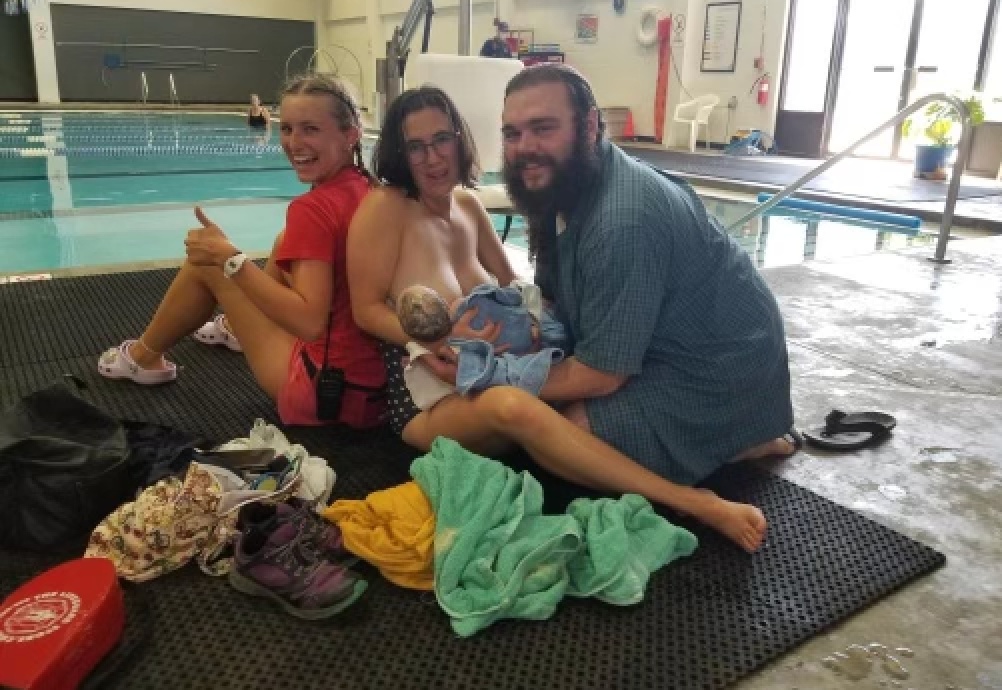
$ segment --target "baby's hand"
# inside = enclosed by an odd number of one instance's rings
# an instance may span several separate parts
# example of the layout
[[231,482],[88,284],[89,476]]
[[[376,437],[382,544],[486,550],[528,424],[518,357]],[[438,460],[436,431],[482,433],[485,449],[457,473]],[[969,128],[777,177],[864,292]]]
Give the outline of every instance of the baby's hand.
[[541,330],[537,322],[533,319],[530,329],[530,334],[532,345],[532,352],[538,352],[542,349]]
[[468,310],[454,323],[451,336],[460,338],[476,340],[482,340],[493,343],[497,340],[501,333],[501,325],[496,322],[485,320],[484,328],[478,329],[474,329],[471,324],[478,312],[478,308],[473,308]]
[[495,346],[494,354],[501,354],[507,352],[510,348],[510,344],[498,345],[497,341],[502,335],[502,325],[498,322],[486,320],[483,329],[474,329],[471,324],[477,313],[478,308],[471,308],[454,323],[450,336],[470,340],[480,340],[489,342]]

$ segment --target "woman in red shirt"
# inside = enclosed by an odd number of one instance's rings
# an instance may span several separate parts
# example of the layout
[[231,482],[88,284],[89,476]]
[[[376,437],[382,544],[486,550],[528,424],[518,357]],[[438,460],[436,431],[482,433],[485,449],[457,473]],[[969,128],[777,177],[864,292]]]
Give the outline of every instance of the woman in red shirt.
[[[363,429],[381,423],[385,408],[382,392],[386,374],[376,340],[360,331],[353,321],[346,277],[345,247],[348,227],[358,205],[369,190],[372,178],[363,165],[360,142],[361,128],[357,104],[340,82],[316,75],[293,79],[281,95],[281,144],[300,181],[311,185],[310,191],[290,202],[285,224],[263,269],[251,262],[197,206],[194,212],[201,226],[190,231],[185,242],[187,257],[143,335],[104,352],[97,369],[105,377],[128,379],[141,384],[162,384],[175,380],[178,368],[162,355],[185,336],[194,334],[198,340],[243,352],[258,383],[276,401],[280,418],[288,425],[314,425],[337,421]],[[320,406],[314,380],[327,363]],[[224,313],[209,321],[218,305]]]

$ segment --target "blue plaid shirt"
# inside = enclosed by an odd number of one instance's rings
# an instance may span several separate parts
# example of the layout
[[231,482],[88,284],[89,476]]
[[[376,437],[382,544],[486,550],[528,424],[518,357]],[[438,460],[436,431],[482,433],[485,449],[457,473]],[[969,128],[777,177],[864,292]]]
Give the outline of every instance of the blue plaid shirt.
[[[600,145],[601,172],[592,189],[582,191],[582,201],[555,242],[555,251],[540,251],[535,282],[553,299],[573,343],[573,354],[582,363],[597,370],[630,377],[614,394],[586,401],[592,432],[641,464],[676,483],[695,484],[747,447],[782,436],[793,424],[788,362],[782,318],[775,298],[745,252],[728,236],[687,184],[634,159],[607,141]],[[548,231],[554,234],[554,218]]]

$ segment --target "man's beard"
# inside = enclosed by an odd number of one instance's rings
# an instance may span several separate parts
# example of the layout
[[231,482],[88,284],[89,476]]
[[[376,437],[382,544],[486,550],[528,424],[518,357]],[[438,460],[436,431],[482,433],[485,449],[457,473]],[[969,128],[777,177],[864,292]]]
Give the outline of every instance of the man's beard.
[[[527,154],[518,156],[514,161],[504,160],[503,175],[508,193],[518,211],[531,219],[541,218],[557,212],[568,214],[573,210],[599,171],[599,162],[595,144],[589,138],[585,128],[580,126],[569,158],[560,164],[554,157],[543,154]],[[535,190],[528,189],[522,179],[522,173],[525,166],[531,163],[550,166],[552,173],[551,183],[543,188]]]
[[[571,155],[562,163],[558,163],[553,157],[542,154],[528,154],[517,157],[513,162],[505,159],[502,170],[507,191],[517,210],[528,219],[527,235],[530,260],[535,260],[537,256],[548,253],[549,248],[545,246],[543,225],[554,212],[569,215],[584,196],[599,172],[600,167],[596,144],[589,138],[585,127],[579,122]],[[546,187],[536,190],[528,189],[522,179],[523,167],[529,163],[549,165],[552,171],[552,180]]]

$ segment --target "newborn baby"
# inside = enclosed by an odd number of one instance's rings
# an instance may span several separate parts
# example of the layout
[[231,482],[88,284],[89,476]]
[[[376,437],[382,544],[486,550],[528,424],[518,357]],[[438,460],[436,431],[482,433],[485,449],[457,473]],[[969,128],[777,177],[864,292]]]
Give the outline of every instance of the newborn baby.
[[420,285],[415,285],[404,289],[400,295],[397,304],[397,314],[402,327],[408,336],[421,343],[434,343],[448,336],[452,328],[451,310],[443,298],[433,289]]
[[[397,314],[403,330],[414,341],[407,348],[411,355],[411,362],[405,369],[404,378],[416,405],[426,410],[443,397],[457,390],[464,394],[479,391],[494,385],[513,385],[538,395],[552,364],[561,361],[566,338],[563,326],[543,309],[538,287],[530,284],[514,284],[506,288],[490,285],[476,286],[467,297],[459,297],[449,305],[436,291],[421,285],[411,286],[402,291],[397,302]],[[455,388],[436,378],[431,371],[414,361],[445,343],[457,354],[458,368]],[[488,321],[501,327],[494,343],[450,336],[454,323],[471,308],[477,310],[470,324],[472,329],[483,329]]]
[[480,308],[491,313],[477,313],[480,325],[472,324],[477,328],[481,327],[484,320],[495,320],[502,328],[495,347],[507,347],[512,354],[519,355],[538,351],[540,346],[540,327],[537,321],[525,306],[517,288],[498,288],[494,286],[481,286],[473,290],[470,296],[457,298],[450,305],[433,289],[420,285],[414,285],[403,290],[397,303],[397,314],[404,332],[415,341],[425,345],[435,344],[450,335],[453,325],[468,308]]

